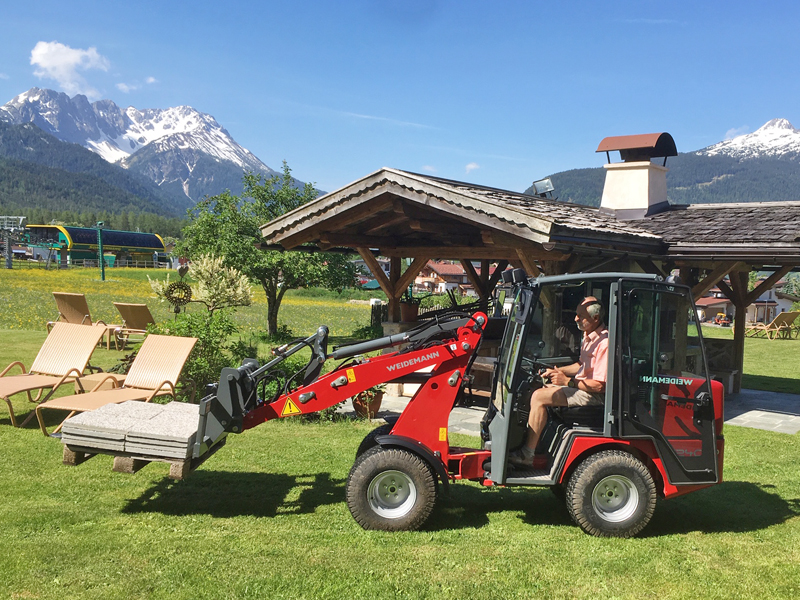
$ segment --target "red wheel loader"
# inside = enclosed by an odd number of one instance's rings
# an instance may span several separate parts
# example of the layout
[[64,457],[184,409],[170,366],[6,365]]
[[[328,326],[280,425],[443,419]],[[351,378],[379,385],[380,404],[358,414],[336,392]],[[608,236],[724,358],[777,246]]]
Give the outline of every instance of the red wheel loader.
[[[437,488],[465,478],[485,485],[549,487],[565,500],[567,510],[577,525],[591,535],[629,537],[638,533],[649,523],[658,497],[670,498],[720,482],[723,462],[723,385],[710,379],[691,291],[676,280],[631,273],[579,274],[528,279],[519,268],[503,278],[513,285],[514,303],[506,323],[493,374],[492,397],[481,427],[484,448],[476,450],[449,445],[448,417],[470,380],[470,370],[489,319],[485,314],[445,314],[404,333],[339,348],[328,354],[325,326],[308,338],[275,350],[276,358],[263,366],[249,359],[240,367],[223,370],[219,383],[203,401],[193,456],[202,458],[231,433],[239,433],[273,419],[320,411],[377,384],[395,382],[420,384],[399,418],[374,430],[362,441],[346,484],[346,502],[355,520],[365,529],[412,530],[426,523],[437,500]],[[596,296],[605,308],[609,339],[609,357],[604,406],[552,409],[537,451],[547,454],[547,465],[539,470],[515,468],[508,460],[509,452],[524,443],[531,393],[545,383],[540,374],[547,368],[574,363],[581,337],[574,327],[575,310],[583,297]],[[313,355],[304,371],[283,380],[277,374],[284,359],[307,346]],[[320,376],[324,362],[342,360],[332,371]],[[370,357],[366,353],[403,345],[401,350]]]

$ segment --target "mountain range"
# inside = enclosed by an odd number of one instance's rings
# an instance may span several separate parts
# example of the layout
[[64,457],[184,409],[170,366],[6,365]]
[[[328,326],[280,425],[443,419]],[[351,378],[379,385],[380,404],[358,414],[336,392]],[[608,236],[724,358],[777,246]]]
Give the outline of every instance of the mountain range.
[[0,121],[14,125],[31,123],[61,141],[79,145],[95,153],[107,161],[155,183],[172,201],[177,209],[190,205],[206,195],[212,195],[228,189],[237,194],[241,189],[243,171],[250,171],[267,177],[279,174],[235,141],[213,117],[187,106],[159,109],[121,108],[109,99],[90,103],[83,94],[70,98],[67,94],[47,89],[33,88],[0,107]]
[[[73,96],[47,89],[33,88],[0,107],[0,211],[38,208],[55,218],[58,211],[86,213],[81,219],[89,221],[100,213],[132,216],[139,213],[177,220],[202,197],[230,189],[235,195],[241,193],[243,172],[250,171],[269,177],[278,174],[241,145],[211,116],[186,105],[164,109],[121,108],[109,99],[90,103],[84,95]],[[668,199],[674,204],[798,200],[795,190],[800,188],[800,132],[786,119],[773,119],[756,131],[668,159]],[[606,175],[604,168],[566,170],[550,176],[559,199],[598,207]]]
[[[680,204],[799,200],[800,193],[794,191],[800,188],[800,133],[787,119],[773,119],[754,132],[738,136],[695,151],[683,153],[668,159],[667,190],[669,203]],[[564,171],[550,175],[557,197],[562,200],[593,206],[599,206],[605,179],[605,171],[602,167]],[[534,194],[533,185],[524,192]]]

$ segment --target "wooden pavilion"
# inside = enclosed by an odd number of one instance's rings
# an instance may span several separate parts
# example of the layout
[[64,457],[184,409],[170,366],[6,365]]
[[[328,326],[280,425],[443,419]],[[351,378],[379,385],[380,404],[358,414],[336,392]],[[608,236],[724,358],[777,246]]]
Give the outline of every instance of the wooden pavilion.
[[[521,267],[531,276],[604,270],[645,272],[666,275],[677,268],[697,299],[718,285],[736,307],[734,348],[738,372],[733,389],[739,390],[743,353],[746,307],[789,272],[800,266],[800,202],[670,206],[666,196],[666,168],[651,159],[676,154],[670,134],[665,133],[604,139],[597,151],[619,150],[625,161],[606,165],[607,177],[601,207],[597,208],[388,168],[384,168],[263,225],[264,248],[330,251],[340,249],[359,253],[389,299],[389,321],[400,322],[399,298],[429,259],[459,259],[479,296],[490,295],[506,265]],[[758,288],[748,292],[748,273],[753,270],[773,272]],[[390,258],[391,266],[388,278],[375,259],[377,255]],[[401,273],[401,259],[411,259],[411,266]],[[481,261],[480,276],[473,266],[473,261]],[[498,265],[491,276],[489,263]]]

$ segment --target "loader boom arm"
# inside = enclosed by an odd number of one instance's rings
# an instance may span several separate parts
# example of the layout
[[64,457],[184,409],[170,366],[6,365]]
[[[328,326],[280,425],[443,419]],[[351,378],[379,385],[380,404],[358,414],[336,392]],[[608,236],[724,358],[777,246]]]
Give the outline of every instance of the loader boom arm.
[[[238,433],[273,419],[322,411],[376,385],[387,383],[424,369],[428,371],[423,377],[445,382],[452,390],[454,400],[472,356],[475,352],[487,321],[483,312],[469,316],[435,321],[404,333],[337,349],[325,358],[353,358],[325,375],[317,377],[327,343],[327,327],[320,327],[315,335],[300,341],[294,347],[277,349],[278,357],[263,366],[248,358],[238,369],[224,368],[216,392],[203,399],[200,404],[200,422],[194,450],[194,457],[200,457],[231,432]],[[269,376],[270,370],[286,357],[306,346],[312,347],[312,357],[302,385],[273,399],[258,398],[257,392],[260,381]],[[403,350],[371,357],[359,356],[364,352],[400,345],[409,344]]]

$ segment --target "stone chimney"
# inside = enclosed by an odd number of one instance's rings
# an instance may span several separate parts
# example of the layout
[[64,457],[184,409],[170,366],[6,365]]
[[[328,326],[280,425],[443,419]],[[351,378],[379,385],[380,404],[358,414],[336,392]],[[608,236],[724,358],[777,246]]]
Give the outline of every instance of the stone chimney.
[[[673,138],[667,133],[649,134],[628,136],[606,137],[600,144],[596,152],[606,152],[609,162],[604,167],[606,171],[606,178],[600,206],[601,211],[608,212],[621,220],[635,220],[659,212],[668,206],[666,178],[666,157],[678,155]],[[623,162],[619,163],[610,163],[610,151],[619,151]],[[654,164],[651,159],[664,157],[663,165]]]

